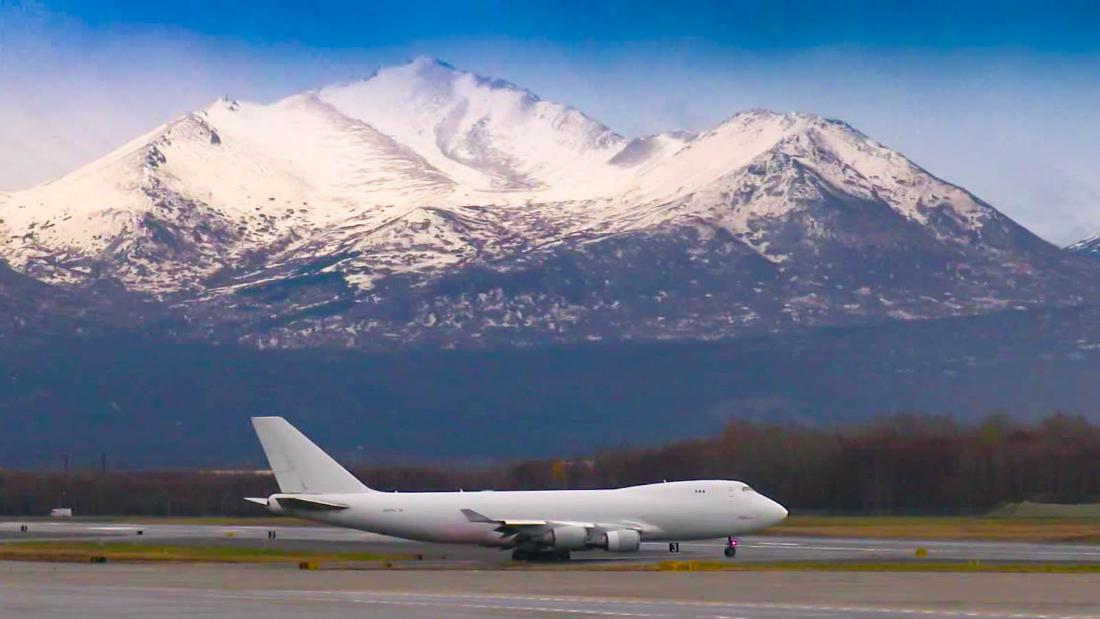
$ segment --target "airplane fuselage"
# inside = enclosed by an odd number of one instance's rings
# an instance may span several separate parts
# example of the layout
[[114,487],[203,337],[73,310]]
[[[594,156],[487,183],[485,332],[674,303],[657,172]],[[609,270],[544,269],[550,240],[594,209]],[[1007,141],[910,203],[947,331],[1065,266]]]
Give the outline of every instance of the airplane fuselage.
[[436,492],[418,493],[380,492],[308,495],[312,498],[348,506],[334,512],[278,506],[278,497],[291,495],[274,495],[268,500],[271,511],[310,519],[334,525],[419,541],[507,546],[510,538],[499,531],[496,523],[472,522],[462,510],[470,510],[504,520],[547,520],[556,522],[615,523],[637,530],[644,541],[685,541],[739,535],[779,523],[788,513],[781,506],[737,481],[704,480],[663,483],[606,490]]
[[245,498],[275,514],[297,516],[329,524],[418,541],[473,544],[512,548],[514,560],[567,559],[571,551],[599,548],[613,552],[635,552],[643,541],[668,541],[673,552],[678,548],[676,542],[730,536],[727,557],[735,554],[733,537],[782,522],[788,513],[781,505],[735,480],[682,481],[604,490],[509,491],[400,493],[371,490],[282,417],[258,417],[251,419],[281,492],[265,498]]

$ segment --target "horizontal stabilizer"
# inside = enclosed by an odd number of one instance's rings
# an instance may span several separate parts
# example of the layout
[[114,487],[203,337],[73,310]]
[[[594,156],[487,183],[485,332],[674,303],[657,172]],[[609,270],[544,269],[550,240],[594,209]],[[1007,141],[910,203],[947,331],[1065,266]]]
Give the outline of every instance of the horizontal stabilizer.
[[318,511],[335,511],[348,509],[348,505],[334,502],[324,501],[311,498],[288,496],[280,496],[275,499],[282,508],[290,509]]

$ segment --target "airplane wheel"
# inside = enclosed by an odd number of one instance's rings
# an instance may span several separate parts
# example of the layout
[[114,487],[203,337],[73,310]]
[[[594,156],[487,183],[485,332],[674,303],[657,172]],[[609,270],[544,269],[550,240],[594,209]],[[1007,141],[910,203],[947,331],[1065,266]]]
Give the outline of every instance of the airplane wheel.
[[527,561],[531,558],[528,552],[521,550],[517,549],[512,552],[512,561]]
[[724,551],[725,556],[729,558],[731,558],[735,557],[736,553],[736,548],[734,547],[726,547]]
[[556,552],[553,556],[554,560],[561,561],[570,561],[571,556],[569,551],[562,551]]

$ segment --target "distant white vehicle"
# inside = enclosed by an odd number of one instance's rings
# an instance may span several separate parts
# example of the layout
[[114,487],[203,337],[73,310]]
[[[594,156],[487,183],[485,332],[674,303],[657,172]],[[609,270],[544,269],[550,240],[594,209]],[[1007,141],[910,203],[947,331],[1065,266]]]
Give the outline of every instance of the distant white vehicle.
[[333,525],[426,542],[470,544],[511,549],[515,560],[568,559],[571,551],[602,549],[614,552],[635,552],[642,541],[670,542],[670,549],[678,549],[677,542],[728,537],[727,557],[736,554],[735,536],[768,527],[783,521],[789,512],[782,506],[739,481],[717,480],[683,481],[603,490],[500,491],[399,493],[377,492],[364,485],[282,417],[258,417],[251,419],[281,491],[266,498],[245,498],[275,514],[305,518]]
[[49,516],[55,518],[65,518],[72,517],[73,513],[71,508],[54,508],[50,510]]

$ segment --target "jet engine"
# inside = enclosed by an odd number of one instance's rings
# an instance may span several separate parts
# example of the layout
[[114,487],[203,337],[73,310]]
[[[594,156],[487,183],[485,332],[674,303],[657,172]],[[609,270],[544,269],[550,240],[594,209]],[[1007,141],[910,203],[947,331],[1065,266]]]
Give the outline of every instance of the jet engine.
[[640,544],[640,533],[635,530],[614,530],[609,531],[604,534],[602,547],[610,552],[635,552],[639,550]]
[[544,533],[534,540],[538,543],[548,546],[556,550],[582,550],[588,547],[588,534],[586,528],[581,526],[560,526],[552,529]]

